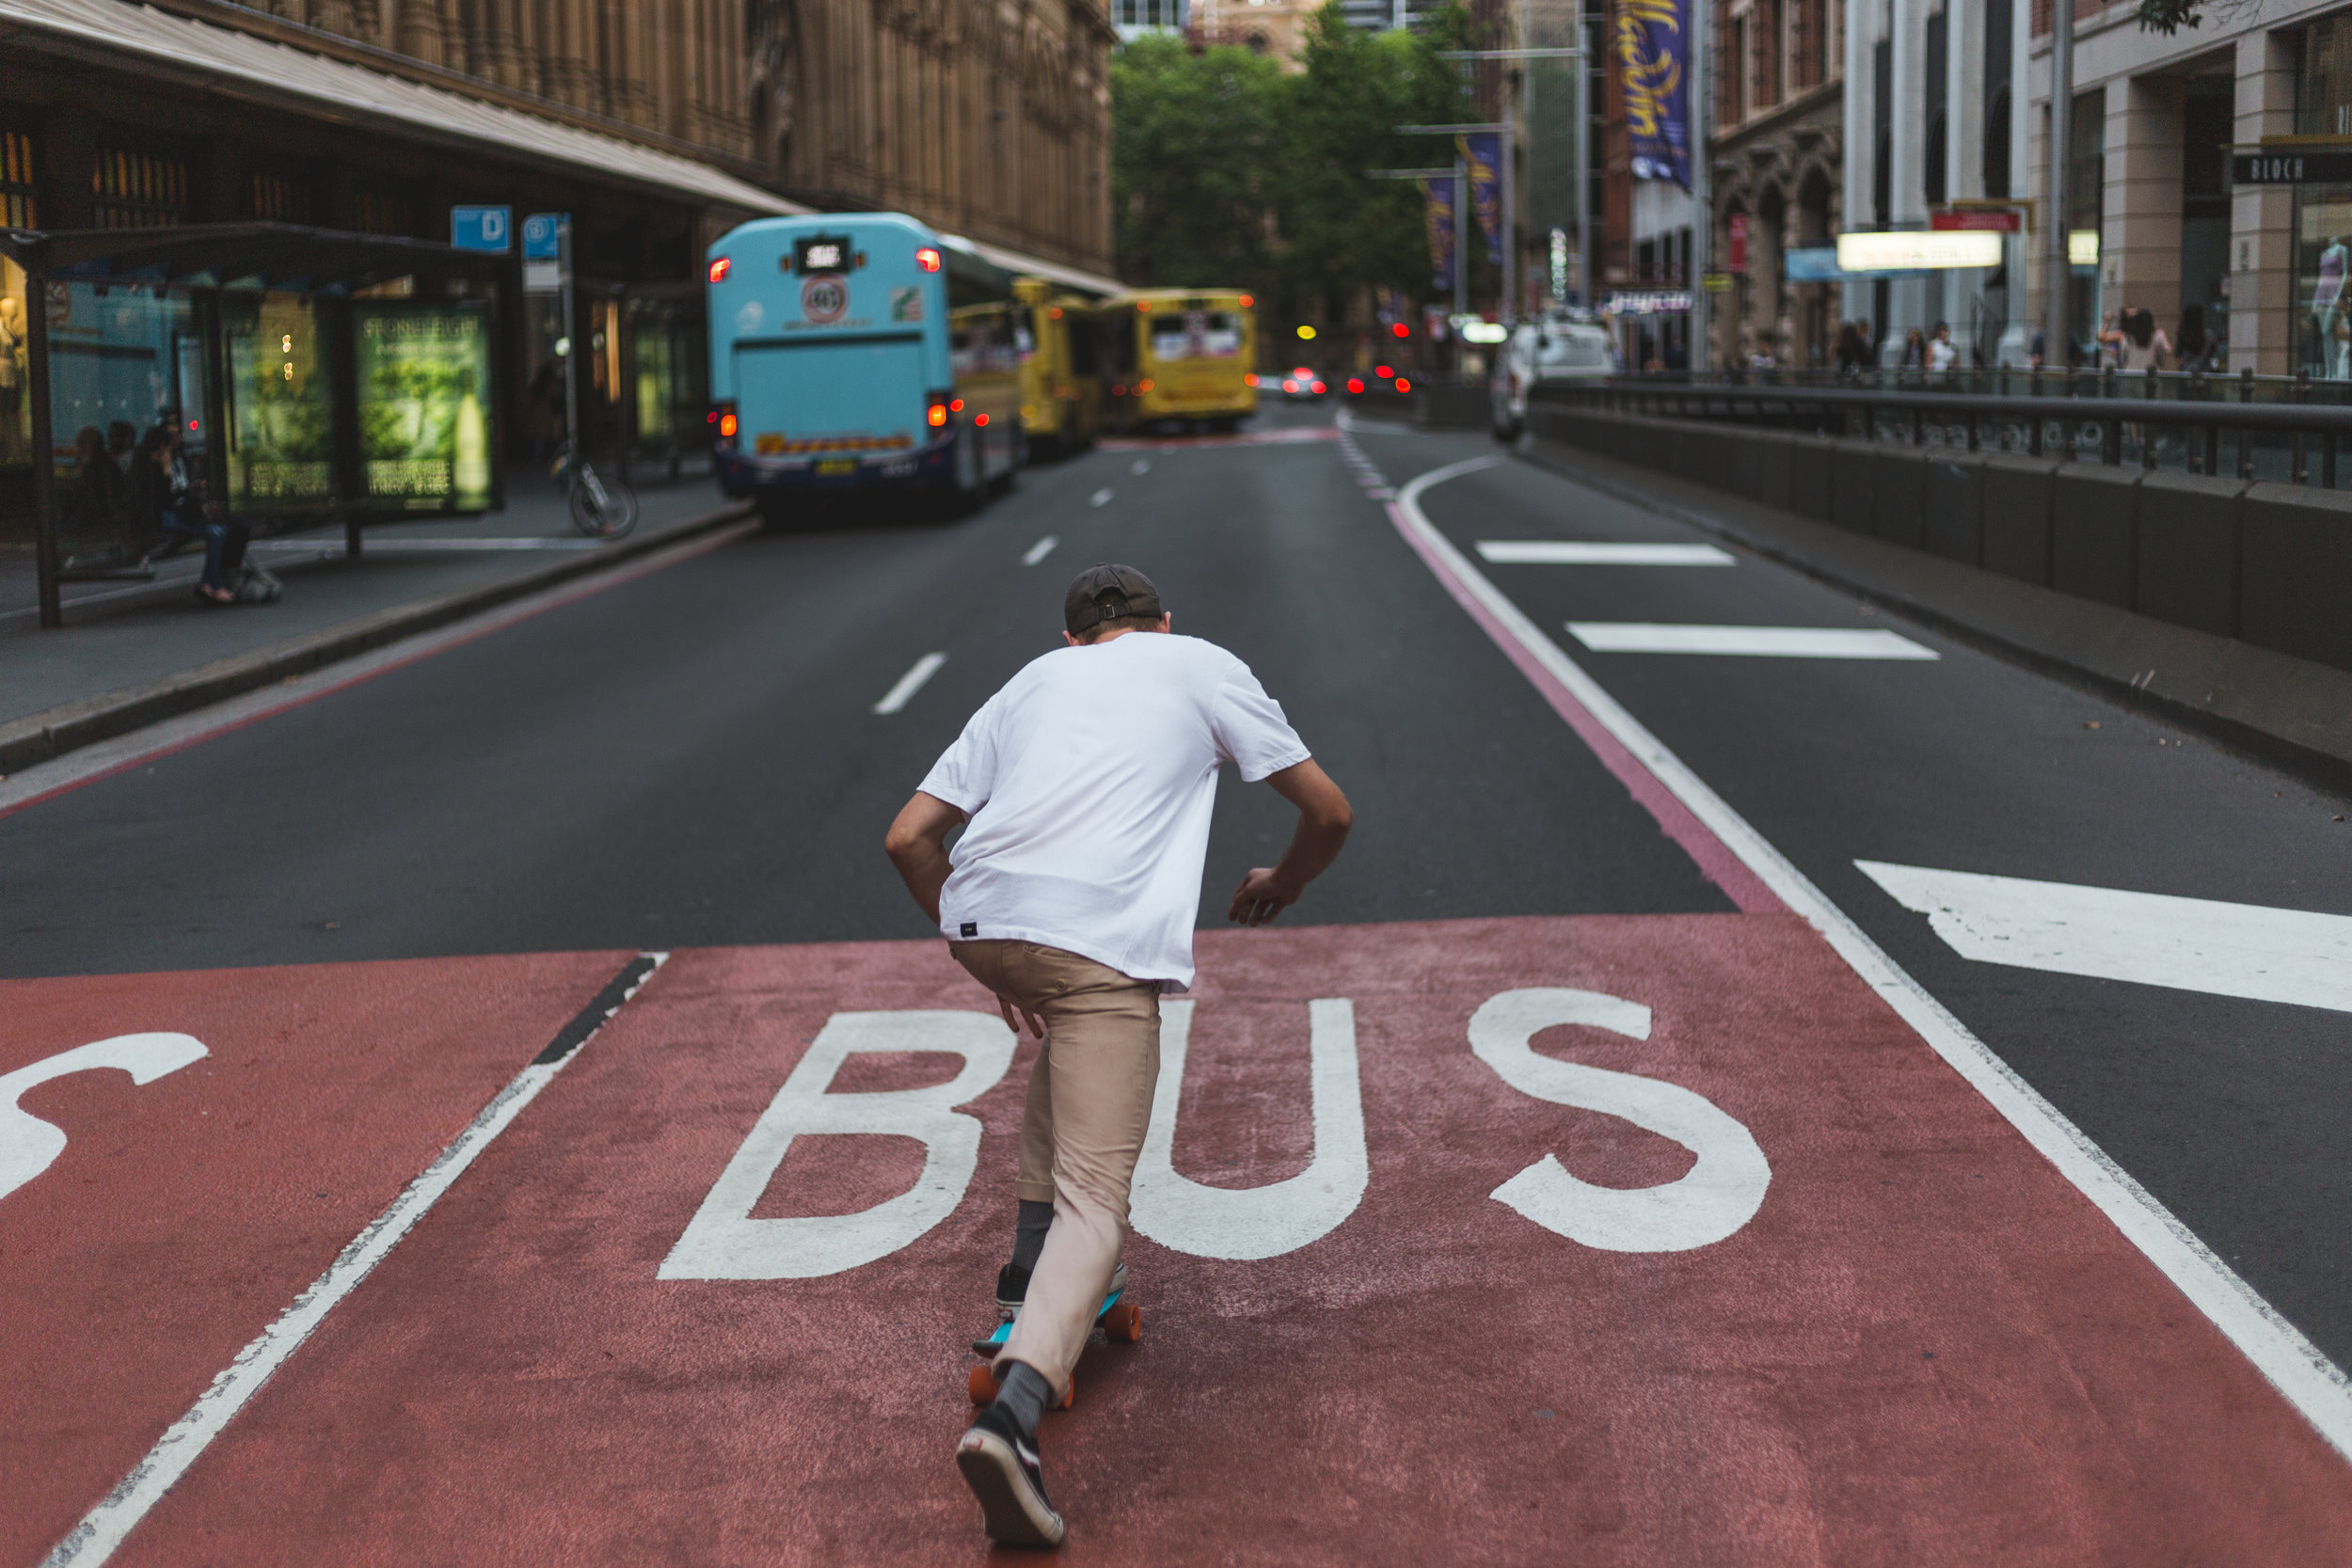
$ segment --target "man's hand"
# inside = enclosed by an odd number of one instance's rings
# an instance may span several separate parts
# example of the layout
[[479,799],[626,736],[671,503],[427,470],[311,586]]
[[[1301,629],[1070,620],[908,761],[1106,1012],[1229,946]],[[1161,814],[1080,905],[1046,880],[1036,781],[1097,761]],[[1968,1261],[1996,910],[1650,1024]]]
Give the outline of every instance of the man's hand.
[[[1037,1038],[1043,1039],[1047,1032],[1046,1023],[1041,1016],[1016,1005],[1010,999],[998,995],[1000,1012],[1008,1027],[1018,1037],[1025,1024],[1029,1032]],[[1015,1016],[1017,1011],[1019,1015],[1019,1022]]]
[[945,801],[918,791],[900,811],[886,833],[884,848],[915,902],[934,927],[938,926],[940,894],[952,867],[944,844],[948,833],[967,819],[963,812]]
[[1294,837],[1278,866],[1254,868],[1243,879],[1229,909],[1229,920],[1250,927],[1267,924],[1301,896],[1307,883],[1321,873],[1335,860],[1352,827],[1352,809],[1336,784],[1310,759],[1268,776],[1267,783],[1301,813]]

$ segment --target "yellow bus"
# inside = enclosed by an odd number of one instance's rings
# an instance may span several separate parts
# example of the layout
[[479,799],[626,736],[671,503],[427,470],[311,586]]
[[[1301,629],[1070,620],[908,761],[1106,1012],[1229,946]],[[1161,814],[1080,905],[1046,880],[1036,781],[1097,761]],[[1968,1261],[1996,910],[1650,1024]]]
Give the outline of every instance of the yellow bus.
[[1107,396],[1103,424],[1112,430],[1131,431],[1157,424],[1184,424],[1228,432],[1256,411],[1256,393],[1250,378],[1257,356],[1253,296],[1234,290],[1163,289],[1115,294],[1096,309],[1103,331],[1103,380]]
[[1051,281],[1025,275],[1014,281],[1016,336],[1021,347],[1021,422],[1033,452],[1067,453],[1092,443],[1099,426],[1104,390],[1098,373],[1097,336],[1089,301],[1075,294],[1057,292]]

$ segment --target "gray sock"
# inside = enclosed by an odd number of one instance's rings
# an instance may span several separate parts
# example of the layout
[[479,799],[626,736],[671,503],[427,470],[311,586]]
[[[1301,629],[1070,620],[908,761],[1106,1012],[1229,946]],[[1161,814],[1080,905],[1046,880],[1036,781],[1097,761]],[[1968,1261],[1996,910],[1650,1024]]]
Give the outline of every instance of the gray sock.
[[1009,1417],[1024,1438],[1034,1446],[1038,1425],[1043,1412],[1052,1402],[1051,1386],[1041,1373],[1025,1362],[1009,1362],[1001,1380],[994,1406]]
[[1040,1256],[1054,1212],[1053,1203],[1019,1199],[1016,1236],[1011,1259],[1013,1266],[1026,1271],[1033,1271]]

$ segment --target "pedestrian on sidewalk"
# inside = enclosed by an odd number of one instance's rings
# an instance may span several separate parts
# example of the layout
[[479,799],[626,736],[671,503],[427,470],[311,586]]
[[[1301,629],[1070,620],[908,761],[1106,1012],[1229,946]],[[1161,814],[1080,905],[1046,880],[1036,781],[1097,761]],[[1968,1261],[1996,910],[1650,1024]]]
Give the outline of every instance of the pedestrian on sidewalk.
[[143,514],[166,533],[201,541],[205,551],[204,567],[195,594],[199,602],[219,606],[235,604],[237,595],[228,587],[228,574],[241,567],[250,532],[246,526],[212,507],[184,462],[182,434],[175,423],[165,422],[151,427],[140,448],[146,461],[138,467]]
[[[1077,576],[1065,595],[1065,646],[1033,660],[977,711],[891,826],[885,848],[918,905],[939,927],[957,960],[996,997],[1007,1025],[1040,1037],[1019,1146],[1019,1216],[1012,1257],[997,1277],[997,1307],[1013,1317],[1009,1338],[993,1369],[1000,1392],[960,1440],[957,1464],[982,1506],[987,1535],[1001,1544],[1055,1546],[1066,1531],[1043,1487],[1036,1434],[1041,1412],[1061,1401],[1103,1301],[1122,1275],[1130,1183],[1150,1118],[1158,1075],[1159,996],[1190,987],[1193,935],[1218,768],[1231,761],[1246,782],[1265,781],[1299,811],[1298,828],[1278,865],[1250,869],[1232,896],[1228,918],[1252,927],[1275,919],[1337,857],[1353,821],[1349,806],[1244,662],[1213,643],[1174,634],[1154,585],[1132,566],[1097,565]],[[951,855],[946,838],[970,823]]]

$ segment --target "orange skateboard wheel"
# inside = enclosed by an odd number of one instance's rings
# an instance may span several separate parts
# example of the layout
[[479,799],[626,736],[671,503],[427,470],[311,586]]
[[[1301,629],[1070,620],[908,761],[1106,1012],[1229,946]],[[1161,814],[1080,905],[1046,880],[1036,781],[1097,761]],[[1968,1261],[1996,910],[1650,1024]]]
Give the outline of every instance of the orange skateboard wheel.
[[1114,1341],[1132,1343],[1139,1339],[1142,1330],[1142,1311],[1139,1304],[1123,1301],[1115,1305],[1104,1315],[1103,1322],[1107,1337]]
[[970,1370],[968,1380],[968,1392],[972,1404],[983,1406],[993,1402],[999,1391],[990,1365],[978,1365]]

